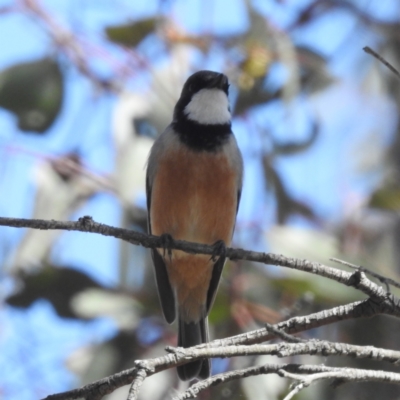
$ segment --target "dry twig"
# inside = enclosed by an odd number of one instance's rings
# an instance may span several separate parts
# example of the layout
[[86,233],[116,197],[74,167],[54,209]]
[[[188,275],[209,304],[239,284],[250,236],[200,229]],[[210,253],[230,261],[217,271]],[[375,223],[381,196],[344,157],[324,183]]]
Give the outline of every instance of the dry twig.
[[395,287],[400,288],[400,283],[392,279],[379,274],[364,267],[353,264],[346,261],[335,258],[330,258],[331,261],[344,265],[348,266],[350,268],[358,270],[367,274],[377,279],[382,283],[386,285],[388,293],[390,291],[388,286],[391,285]]
[[400,74],[398,70],[394,67],[386,60],[380,55],[373,50],[368,46],[367,46],[362,49],[366,52],[366,53],[371,55],[381,62],[383,64],[389,69],[396,75],[396,77],[400,79]]

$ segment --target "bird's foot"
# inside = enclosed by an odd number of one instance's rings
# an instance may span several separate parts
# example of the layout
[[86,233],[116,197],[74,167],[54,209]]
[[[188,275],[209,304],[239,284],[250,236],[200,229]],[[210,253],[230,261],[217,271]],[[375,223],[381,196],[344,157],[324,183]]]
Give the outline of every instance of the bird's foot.
[[167,253],[169,257],[171,260],[172,254],[172,248],[174,244],[174,241],[173,236],[167,233],[163,233],[165,234],[160,235],[161,247],[163,250],[163,255],[164,259]]
[[217,261],[218,256],[221,257],[225,257],[226,255],[226,249],[227,249],[224,241],[222,240],[218,240],[212,245],[213,247],[213,251],[210,260],[215,261],[213,262]]

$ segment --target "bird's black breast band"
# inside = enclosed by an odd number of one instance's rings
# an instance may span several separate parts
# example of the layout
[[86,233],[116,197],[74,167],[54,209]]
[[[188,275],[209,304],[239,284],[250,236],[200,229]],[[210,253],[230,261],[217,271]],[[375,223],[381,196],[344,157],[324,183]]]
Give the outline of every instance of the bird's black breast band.
[[229,139],[232,134],[230,122],[226,124],[210,125],[200,124],[194,121],[188,120],[187,119],[182,121],[174,121],[172,124],[173,129],[183,143],[192,149],[198,151],[218,151]]

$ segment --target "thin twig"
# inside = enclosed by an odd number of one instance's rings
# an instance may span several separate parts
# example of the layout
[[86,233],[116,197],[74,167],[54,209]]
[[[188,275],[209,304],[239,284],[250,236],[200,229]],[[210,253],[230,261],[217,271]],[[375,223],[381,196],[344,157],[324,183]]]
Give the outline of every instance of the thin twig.
[[400,288],[400,283],[392,279],[379,274],[364,267],[353,264],[346,261],[335,258],[330,258],[331,261],[348,266],[349,267],[363,272],[369,275],[374,277],[384,284],[389,285],[396,286],[394,287]]
[[[277,364],[266,364],[266,365],[248,368],[215,375],[207,379],[193,385],[186,391],[174,397],[173,400],[183,400],[195,398],[202,391],[210,387],[231,381],[248,377],[274,373],[281,375],[289,373],[291,379],[298,379],[306,380],[316,376],[318,380],[323,379],[341,379],[351,381],[379,381],[400,384],[400,374],[391,372],[381,371],[375,371],[351,368],[343,368],[327,367],[323,365]],[[303,377],[299,374],[309,374]]]
[[[265,374],[277,373],[279,369],[284,368],[286,365],[278,364],[268,364],[262,366],[252,367],[228,372],[215,375],[209,378],[194,384],[190,388],[184,392],[177,395],[172,398],[172,400],[184,400],[189,399],[196,398],[200,392],[205,390],[210,387],[235,380],[258,375]],[[295,366],[295,363],[290,365]],[[311,370],[315,370],[312,367]]]
[[[303,389],[306,387],[304,383],[305,382],[300,382],[299,384],[295,385],[295,387],[287,394],[283,400],[289,400],[291,399]],[[286,376],[282,374],[283,378],[284,377]],[[278,372],[283,372],[282,370]],[[287,372],[286,375],[288,375]]]
[[268,323],[264,323],[265,327],[267,331],[273,333],[280,338],[288,342],[295,343],[305,342],[307,341],[297,337],[296,337],[287,333],[273,325]]
[[114,79],[105,79],[98,77],[92,69],[87,61],[87,52],[88,50],[79,45],[79,40],[73,32],[64,27],[60,21],[54,19],[54,17],[44,9],[38,1],[34,0],[20,0],[19,3],[22,9],[30,14],[43,23],[49,34],[59,49],[71,60],[78,70],[98,87],[105,90],[118,93],[122,91],[122,83]]
[[[293,317],[285,321],[283,321],[275,325],[276,328],[287,333],[293,334],[306,331],[337,322],[351,319],[364,318],[369,318],[382,313],[385,308],[384,303],[377,303],[370,299],[362,301],[359,301],[340,306],[338,306],[315,313],[304,316]],[[277,336],[264,328],[253,331],[244,333],[228,338],[214,340],[208,344],[208,346],[217,347],[232,345],[261,343],[272,339]]]
[[312,340],[304,343],[290,343],[260,344],[248,346],[242,345],[233,345],[222,347],[211,347],[213,342],[209,343],[207,347],[199,346],[185,349],[181,348],[170,348],[167,355],[151,359],[137,361],[134,368],[115,374],[96,382],[90,384],[82,388],[48,396],[45,400],[64,400],[86,398],[90,395],[107,394],[122,386],[136,381],[135,386],[130,390],[136,394],[144,378],[138,376],[141,370],[145,371],[147,377],[162,371],[201,358],[230,357],[256,355],[274,355],[280,357],[286,357],[304,354],[330,356],[340,356],[356,358],[368,358],[377,361],[386,361],[396,365],[400,358],[400,351],[377,348],[370,346],[361,346],[324,341]]
[[281,376],[296,380],[300,382],[285,398],[285,400],[292,399],[294,395],[304,388],[320,380],[326,380],[333,379],[348,382],[358,382],[362,381],[367,382],[367,381],[382,382],[400,384],[400,379],[399,381],[400,374],[386,371],[357,369],[353,368],[332,368],[329,372],[329,370],[312,374],[307,376],[289,372],[282,369],[278,372]]
[[140,389],[143,383],[147,376],[147,372],[145,368],[140,368],[137,372],[136,376],[133,381],[130,388],[128,395],[127,400],[134,400],[138,399]]
[[386,60],[380,55],[373,50],[368,46],[367,46],[362,49],[366,52],[366,53],[371,55],[381,62],[383,64],[389,69],[396,75],[396,77],[400,79],[400,74],[398,70],[394,67]]

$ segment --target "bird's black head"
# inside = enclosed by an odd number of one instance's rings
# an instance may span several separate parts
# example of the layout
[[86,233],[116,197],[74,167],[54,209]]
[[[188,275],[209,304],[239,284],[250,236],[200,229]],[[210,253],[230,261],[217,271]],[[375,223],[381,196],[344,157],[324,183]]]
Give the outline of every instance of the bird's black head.
[[206,70],[202,70],[195,73],[189,77],[183,87],[180,98],[175,107],[174,114],[174,121],[188,119],[203,125],[217,125],[229,123],[231,118],[230,114],[228,96],[229,83],[227,78],[224,74]]
[[172,126],[183,142],[192,149],[200,151],[217,151],[228,140],[231,133],[231,116],[229,107],[228,94],[229,85],[227,77],[224,74],[211,71],[204,70],[197,72],[190,76],[184,85],[182,91],[181,96],[175,107]]
[[203,89],[219,89],[225,92],[226,95],[228,95],[229,83],[225,74],[207,70],[201,70],[191,75],[187,80],[183,87],[182,96],[191,96],[196,93]]

